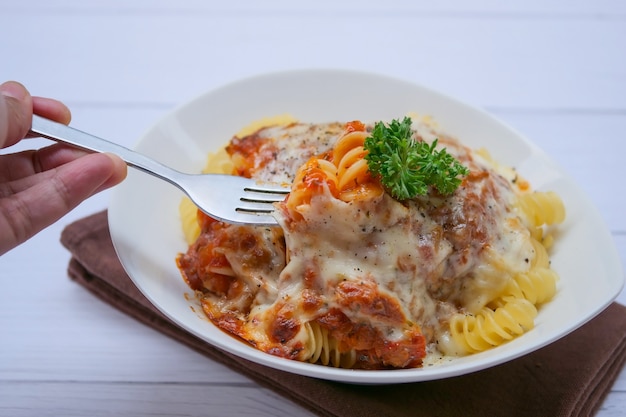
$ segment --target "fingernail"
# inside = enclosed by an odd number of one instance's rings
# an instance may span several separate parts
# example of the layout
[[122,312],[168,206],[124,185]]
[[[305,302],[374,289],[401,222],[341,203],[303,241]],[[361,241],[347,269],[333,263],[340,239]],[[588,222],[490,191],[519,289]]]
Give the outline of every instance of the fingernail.
[[12,81],[8,81],[0,85],[0,94],[5,95],[3,96],[11,97],[18,100],[24,100],[27,96],[27,91],[23,85],[17,82]]

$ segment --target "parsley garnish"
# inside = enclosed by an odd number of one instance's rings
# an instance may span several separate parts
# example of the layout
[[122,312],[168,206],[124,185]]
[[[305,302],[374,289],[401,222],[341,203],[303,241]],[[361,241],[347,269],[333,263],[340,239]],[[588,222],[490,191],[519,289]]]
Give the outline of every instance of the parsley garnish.
[[393,197],[399,200],[404,200],[427,194],[429,186],[433,186],[442,194],[449,194],[455,191],[462,182],[461,176],[466,176],[470,171],[444,149],[436,151],[437,139],[430,144],[415,140],[411,129],[412,120],[406,116],[401,123],[395,119],[387,125],[381,121],[376,123],[369,137],[365,139],[364,147],[368,152],[366,158],[370,172],[379,177],[382,184]]

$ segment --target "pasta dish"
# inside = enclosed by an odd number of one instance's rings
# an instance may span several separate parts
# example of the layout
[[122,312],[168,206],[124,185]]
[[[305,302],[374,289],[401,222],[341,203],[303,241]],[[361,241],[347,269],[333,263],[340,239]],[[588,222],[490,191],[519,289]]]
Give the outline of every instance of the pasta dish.
[[401,200],[393,196],[378,176],[368,168],[366,142],[375,125],[358,121],[309,124],[293,120],[270,121],[235,135],[223,149],[210,157],[208,170],[253,178],[260,181],[292,184],[291,193],[276,208],[275,214],[279,227],[230,225],[213,219],[199,211],[186,198],[181,204],[181,217],[189,249],[177,256],[177,265],[189,287],[197,293],[206,316],[218,327],[267,353],[290,359],[347,368],[366,369],[416,368],[436,358],[461,356],[496,347],[532,329],[538,308],[555,295],[558,276],[551,267],[548,252],[553,240],[551,228],[565,219],[565,208],[556,193],[535,191],[513,168],[505,167],[493,160],[486,150],[472,150],[438,129],[428,118],[414,118],[411,132],[412,140],[446,150],[468,170],[455,191],[446,194],[431,186],[426,194]]

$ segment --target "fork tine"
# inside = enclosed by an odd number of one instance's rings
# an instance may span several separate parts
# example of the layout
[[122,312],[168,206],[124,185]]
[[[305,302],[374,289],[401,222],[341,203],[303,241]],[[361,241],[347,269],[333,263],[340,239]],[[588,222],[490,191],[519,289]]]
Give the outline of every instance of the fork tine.
[[245,186],[244,191],[252,193],[256,193],[268,195],[280,195],[284,196],[290,193],[291,189],[287,186],[276,185],[266,184],[253,184],[255,185]]
[[273,205],[271,205],[275,202],[269,201],[263,202],[240,199],[240,204],[235,209],[240,212],[257,213],[272,213],[275,209]]
[[268,202],[263,203],[246,201],[242,198],[240,202],[245,204],[240,204],[235,210],[238,216],[243,220],[249,223],[262,224],[276,224],[276,220],[272,215],[276,208]]
[[275,209],[273,203],[283,201],[290,191],[290,188],[278,185],[256,183],[252,185],[248,185],[243,188],[245,194],[238,199],[240,203],[236,209],[237,213],[253,216],[270,216]]
[[[183,174],[188,189],[184,190],[194,203],[212,218],[229,223],[237,224],[260,225],[264,226],[277,225],[277,220],[271,215],[275,210],[273,204],[284,200],[286,195],[290,193],[290,186],[267,185],[259,183],[252,179],[225,174]],[[208,181],[213,182],[213,194],[206,191],[212,186]]]
[[240,198],[241,202],[249,203],[270,204],[277,202],[283,201],[285,198],[285,196],[281,194],[271,194],[273,195],[255,196],[244,196]]
[[238,207],[234,210],[239,213],[255,215],[256,214],[265,214],[269,215],[274,212],[274,208],[258,208],[242,207]]
[[284,200],[286,196],[290,192],[290,188],[279,186],[260,184],[249,185],[244,188],[245,195],[239,198],[240,204],[236,209],[239,213],[260,214],[271,214],[274,210],[273,203],[279,202]]

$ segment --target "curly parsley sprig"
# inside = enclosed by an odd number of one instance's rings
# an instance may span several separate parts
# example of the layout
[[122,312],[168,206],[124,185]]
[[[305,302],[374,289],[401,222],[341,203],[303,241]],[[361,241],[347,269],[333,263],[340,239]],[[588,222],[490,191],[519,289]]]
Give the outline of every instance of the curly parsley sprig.
[[404,200],[427,194],[430,186],[435,187],[441,194],[449,194],[455,191],[462,182],[461,176],[466,176],[470,171],[444,149],[436,151],[437,139],[430,144],[414,139],[411,128],[412,121],[409,117],[405,117],[402,122],[395,119],[387,125],[381,121],[376,123],[369,137],[365,139],[364,147],[368,152],[366,158],[370,172],[379,177],[383,185],[393,197],[399,200]]

